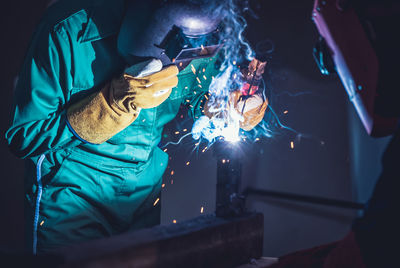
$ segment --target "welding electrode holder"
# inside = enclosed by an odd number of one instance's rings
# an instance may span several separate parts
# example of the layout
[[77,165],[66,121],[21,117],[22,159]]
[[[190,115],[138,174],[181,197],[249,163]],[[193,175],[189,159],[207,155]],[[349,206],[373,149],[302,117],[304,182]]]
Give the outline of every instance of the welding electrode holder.
[[248,64],[247,68],[241,68],[241,75],[240,80],[241,78],[243,84],[241,90],[241,95],[238,101],[244,101],[243,107],[240,111],[242,115],[245,111],[247,99],[254,95],[258,95],[265,101],[268,99],[265,95],[264,88],[261,84],[263,83],[263,75],[265,71],[265,68],[267,64],[267,61],[262,61],[255,58]]

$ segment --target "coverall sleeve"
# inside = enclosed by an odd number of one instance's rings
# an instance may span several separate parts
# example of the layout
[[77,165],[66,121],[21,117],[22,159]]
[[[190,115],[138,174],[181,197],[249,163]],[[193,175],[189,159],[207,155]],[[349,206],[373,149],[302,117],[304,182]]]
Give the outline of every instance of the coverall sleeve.
[[69,147],[75,146],[81,143],[68,128],[67,124],[65,107],[69,97],[69,92],[72,84],[71,69],[71,51],[66,34],[62,28],[58,30],[47,30],[42,25],[35,34],[21,70],[15,90],[13,108],[11,115],[10,127],[6,133],[6,139],[12,152],[20,158],[33,157],[53,151]]

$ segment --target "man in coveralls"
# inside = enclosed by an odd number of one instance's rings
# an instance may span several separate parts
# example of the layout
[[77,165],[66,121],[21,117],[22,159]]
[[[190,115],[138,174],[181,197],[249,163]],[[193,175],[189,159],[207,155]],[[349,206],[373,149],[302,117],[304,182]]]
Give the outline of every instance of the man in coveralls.
[[[83,0],[60,1],[49,7],[35,33],[21,70],[16,88],[11,124],[6,136],[10,148],[17,156],[26,160],[25,197],[27,249],[34,253],[45,253],[55,248],[86,240],[108,236],[126,231],[160,224],[160,205],[153,207],[154,201],[159,197],[163,174],[168,164],[168,155],[158,147],[164,125],[175,117],[182,102],[190,107],[189,112],[193,119],[202,115],[202,107],[211,79],[206,80],[201,77],[201,88],[190,66],[179,72],[175,64],[162,68],[161,62],[155,59],[140,63],[135,76],[123,71],[129,66],[119,52],[117,46],[118,35],[125,13],[127,1]],[[204,74],[210,77],[219,73],[215,64],[215,57],[196,59],[191,62],[196,70],[205,70]],[[265,104],[261,110],[256,109],[247,115],[253,118],[257,113],[256,119],[248,120],[244,129],[250,129],[260,122],[265,110]],[[136,36],[139,43],[142,36]]]

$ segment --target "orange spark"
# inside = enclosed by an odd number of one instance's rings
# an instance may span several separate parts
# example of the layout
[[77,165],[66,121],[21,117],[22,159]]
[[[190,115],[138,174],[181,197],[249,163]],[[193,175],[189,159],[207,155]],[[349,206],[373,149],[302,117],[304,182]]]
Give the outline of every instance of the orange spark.
[[156,206],[160,199],[161,198],[157,198],[154,203],[153,206]]
[[294,149],[294,142],[292,141],[291,140],[290,145],[291,149]]

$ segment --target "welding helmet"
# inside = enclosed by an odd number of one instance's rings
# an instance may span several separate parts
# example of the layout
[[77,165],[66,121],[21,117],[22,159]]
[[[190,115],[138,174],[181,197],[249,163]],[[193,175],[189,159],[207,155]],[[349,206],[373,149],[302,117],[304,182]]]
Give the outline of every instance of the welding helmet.
[[198,58],[212,57],[217,53],[221,45],[221,41],[218,34],[220,22],[224,16],[224,1],[198,0],[129,0],[127,3],[125,16],[123,20],[118,38],[118,48],[119,52],[130,65],[148,58],[157,58],[161,60],[164,66],[174,63],[180,66],[185,66],[192,60]]
[[365,0],[361,1],[341,0],[315,0],[312,17],[320,35],[319,40],[314,50],[314,55],[322,74],[337,73],[341,80],[368,134],[372,136],[386,136],[394,133],[398,127],[400,115],[400,93],[398,79],[400,71],[400,41],[396,32],[400,27],[400,3],[396,0]]

